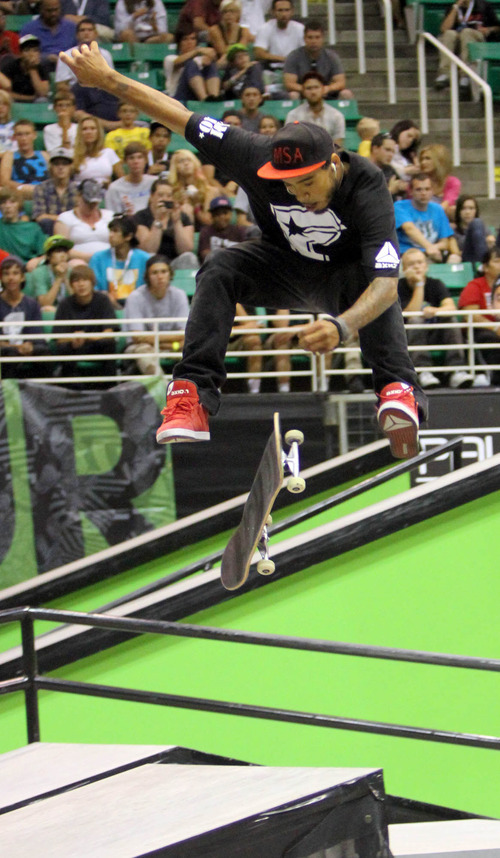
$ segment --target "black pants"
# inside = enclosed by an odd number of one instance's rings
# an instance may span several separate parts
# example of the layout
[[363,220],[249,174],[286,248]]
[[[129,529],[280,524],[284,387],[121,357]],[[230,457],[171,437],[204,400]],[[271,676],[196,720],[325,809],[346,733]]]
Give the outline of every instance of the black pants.
[[[239,244],[213,255],[203,265],[197,275],[197,284],[186,329],[183,357],[174,370],[174,377],[189,379],[197,384],[201,401],[211,414],[216,414],[220,403],[220,388],[226,377],[224,360],[237,302],[250,306],[292,310],[338,315],[353,305],[369,284],[361,265],[353,264],[336,267],[307,259],[294,252],[277,248],[265,241],[257,239]],[[406,336],[400,305],[396,303],[359,332],[360,344],[364,359],[372,369],[375,392],[392,382],[407,382],[415,388],[421,418],[426,419],[427,399],[418,384],[416,373],[408,353]]]
[[[486,365],[486,370],[491,365],[500,364],[500,349],[487,348],[488,344],[496,345],[500,345],[500,337],[494,331],[483,328],[477,328],[474,332],[474,341],[482,346],[480,351],[481,357]],[[491,383],[496,386],[500,385],[500,370],[491,370]]]
[[[442,328],[436,327],[438,320],[431,319],[426,322],[426,327],[417,329],[407,328],[407,337],[409,345],[429,345],[438,348],[442,345],[456,346],[444,352],[444,363],[451,367],[464,365],[466,361],[463,349],[463,337],[459,328]],[[416,351],[411,352],[413,363],[419,366],[432,368],[433,363],[431,351]],[[450,317],[441,321],[449,323],[456,320]]]

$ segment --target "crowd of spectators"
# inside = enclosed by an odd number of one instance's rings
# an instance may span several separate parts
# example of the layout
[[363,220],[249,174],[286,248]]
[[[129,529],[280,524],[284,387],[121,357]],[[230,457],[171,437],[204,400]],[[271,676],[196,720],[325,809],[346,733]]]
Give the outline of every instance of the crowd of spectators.
[[[211,102],[220,99],[237,102],[225,110],[221,120],[255,133],[273,135],[281,123],[265,105],[278,98],[290,104],[284,121],[308,121],[324,127],[338,146],[345,144],[346,122],[341,103],[354,99],[338,53],[328,46],[322,20],[300,21],[291,0],[186,0],[173,35],[162,0],[117,0],[113,16],[107,0],[91,0],[79,5],[72,0],[39,0],[29,10],[37,14],[15,34],[6,28],[5,11],[22,11],[21,0],[0,2],[0,318],[9,337],[0,343],[2,357],[48,353],[48,342],[40,336],[31,342],[21,323],[42,321],[41,312],[74,322],[73,330],[53,338],[61,362],[52,364],[56,374],[78,375],[79,362],[62,358],[115,352],[116,314],[128,319],[178,317],[174,330],[166,323],[154,337],[145,321],[139,333],[127,337],[126,352],[140,372],[158,371],[161,364],[150,356],[155,349],[180,350],[188,297],[172,284],[177,270],[198,268],[210,254],[258,234],[245,192],[189,148],[173,147],[171,131],[159,122],[149,122],[133,107],[100,90],[80,86],[58,53],[98,39],[105,60],[112,66],[112,42],[165,44],[164,91],[181,101]],[[449,372],[433,373],[428,349],[414,355],[425,388],[445,384],[454,387],[499,380],[499,372],[472,374],[453,369],[465,361],[459,329],[446,337],[435,323],[440,312],[450,312],[455,305],[444,284],[426,276],[428,263],[472,262],[480,274],[465,289],[458,306],[472,310],[488,309],[499,270],[495,235],[479,216],[478,202],[464,191],[452,170],[449,149],[433,141],[423,144],[417,123],[404,118],[385,131],[376,117],[363,116],[357,125],[359,152],[383,172],[393,199],[400,248],[403,256],[399,297],[404,309],[420,313],[426,328],[407,332],[411,345],[456,345],[448,354]],[[245,333],[256,325],[242,320],[233,332],[232,346],[256,353],[248,359],[249,391],[258,392],[261,347],[286,347],[292,335]],[[443,43],[460,51],[471,16],[460,0],[444,18]],[[493,313],[490,326],[478,329],[476,339],[486,364],[495,356],[488,344],[500,340]],[[51,102],[55,120],[38,129],[30,117],[30,104]],[[40,365],[2,361],[2,377],[40,374]],[[77,322],[110,318],[109,329],[98,325],[93,337],[85,337]],[[289,389],[289,356],[281,356],[279,390]],[[490,39],[500,28],[488,13],[487,28],[477,25],[475,35]],[[349,357],[349,390],[364,389],[352,361]],[[240,316],[254,315],[256,308],[237,307]],[[401,24],[399,3],[394,4],[395,23]],[[445,85],[443,65],[435,85]],[[103,365],[108,375],[116,364],[106,360]]]

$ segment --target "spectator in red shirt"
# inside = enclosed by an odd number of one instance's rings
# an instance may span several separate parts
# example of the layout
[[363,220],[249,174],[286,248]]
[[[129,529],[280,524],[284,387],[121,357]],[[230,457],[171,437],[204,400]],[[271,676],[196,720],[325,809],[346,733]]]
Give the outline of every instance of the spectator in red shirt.
[[[494,247],[484,255],[482,263],[483,275],[469,282],[460,295],[458,305],[459,309],[474,310],[489,310],[492,306],[492,291],[498,291],[493,288],[500,279],[500,248]],[[475,343],[483,345],[491,344],[500,345],[500,321],[498,313],[478,314],[473,315],[474,323],[486,325],[482,327],[474,327],[474,337]],[[500,364],[500,349],[481,348],[480,353],[483,362],[487,365]],[[490,374],[491,383],[496,386],[500,385],[500,370],[492,370]],[[489,381],[486,373],[481,373],[487,383]],[[478,383],[478,376],[476,376],[475,386],[485,386]]]
[[18,33],[4,29],[6,21],[4,10],[0,9],[0,59],[6,55],[19,55],[19,38]]
[[183,29],[186,24],[192,25],[197,33],[203,32],[207,33],[210,27],[220,23],[220,4],[221,0],[187,0],[180,13],[178,24],[178,29]]

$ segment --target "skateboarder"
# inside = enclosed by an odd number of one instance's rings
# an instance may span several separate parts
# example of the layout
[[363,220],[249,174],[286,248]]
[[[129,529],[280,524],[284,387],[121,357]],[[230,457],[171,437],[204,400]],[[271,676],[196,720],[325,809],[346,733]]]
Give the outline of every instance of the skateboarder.
[[358,333],[363,356],[371,367],[377,396],[379,425],[389,439],[394,457],[405,458],[418,453],[418,423],[426,417],[426,402],[407,350],[406,336],[397,296],[399,261],[392,203],[382,173],[364,159],[336,148],[325,130],[305,122],[286,125],[273,138],[255,135],[212,118],[193,113],[178,102],[107,67],[96,43],[73,50],[71,56],[60,54],[83,86],[98,86],[134,105],[185,138],[215,165],[226,171],[247,193],[263,238],[244,242],[213,256],[201,268],[186,330],[183,358],[175,367],[157,439],[160,443],[182,440],[209,440],[208,416],[216,413],[220,403],[220,388],[225,378],[224,359],[237,301],[248,306],[282,307],[329,314],[330,319],[316,321],[300,329],[299,346],[322,355],[343,344],[349,336]]

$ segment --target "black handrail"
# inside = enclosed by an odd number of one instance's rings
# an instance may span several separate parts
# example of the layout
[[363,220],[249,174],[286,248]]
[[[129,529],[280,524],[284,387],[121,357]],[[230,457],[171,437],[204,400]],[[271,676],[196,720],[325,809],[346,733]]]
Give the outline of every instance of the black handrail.
[[52,621],[125,631],[134,634],[152,633],[294,649],[410,662],[500,672],[500,660],[465,656],[344,643],[221,629],[164,621],[112,617],[99,614],[21,607],[0,612],[0,623],[21,622],[24,675],[0,683],[0,695],[23,689],[25,696],[28,742],[40,741],[38,702],[38,691],[42,689],[191,709],[319,726],[500,750],[500,737],[496,737],[392,724],[274,708],[100,685],[53,678],[38,674],[33,625],[35,620]]

